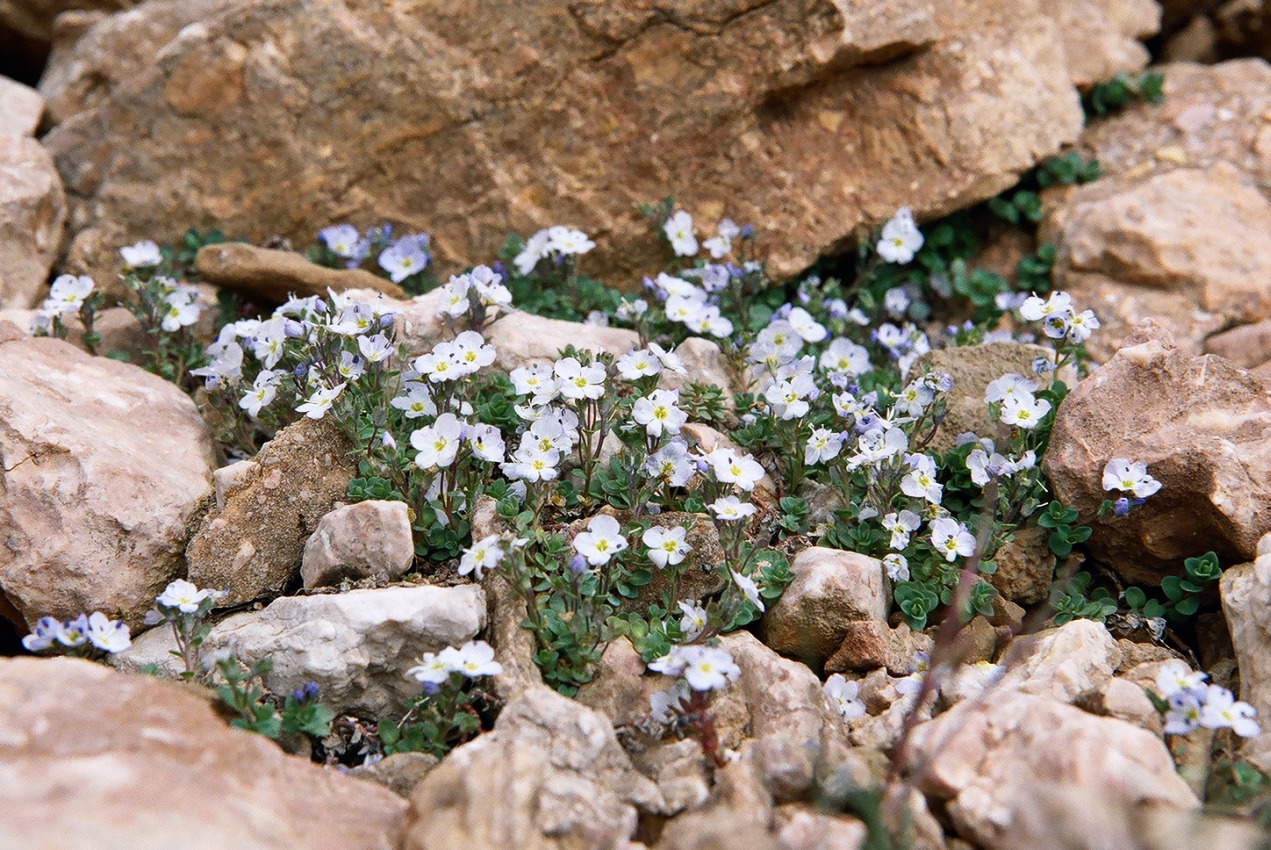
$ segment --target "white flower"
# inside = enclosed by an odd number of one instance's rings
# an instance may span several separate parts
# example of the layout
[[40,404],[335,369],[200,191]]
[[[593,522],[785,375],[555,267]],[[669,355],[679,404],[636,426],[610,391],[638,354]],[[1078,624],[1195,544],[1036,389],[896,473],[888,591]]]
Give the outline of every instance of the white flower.
[[1071,298],[1066,292],[1054,292],[1045,300],[1035,295],[1028,298],[1019,309],[1021,317],[1029,321],[1042,321],[1052,316],[1068,316],[1072,311]]
[[392,243],[380,254],[377,261],[380,267],[390,274],[390,279],[395,283],[400,283],[407,278],[424,270],[430,259],[425,249],[428,243],[427,237],[421,234],[404,236]]
[[895,318],[902,318],[905,312],[908,308],[911,302],[910,298],[903,288],[899,287],[895,287],[887,291],[884,296],[884,308],[888,314]]
[[1168,700],[1169,708],[1165,716],[1164,733],[1174,735],[1188,734],[1200,726],[1202,706],[1201,698],[1191,692],[1176,695]]
[[459,379],[470,372],[456,362],[457,351],[455,345],[451,342],[444,342],[436,344],[432,351],[417,358],[412,364],[415,370],[422,376],[426,376],[431,383],[442,383]]
[[641,540],[648,549],[648,559],[659,568],[677,565],[683,562],[687,554],[693,550],[686,540],[686,530],[682,527],[668,528],[654,525],[644,532]]
[[719,499],[706,507],[722,521],[735,521],[742,520],[755,514],[757,510],[753,504],[742,502],[735,496],[728,496]]
[[540,230],[526,240],[522,250],[512,261],[521,275],[529,275],[541,260],[546,257],[549,250],[550,236],[548,230]]
[[476,291],[480,301],[483,305],[504,307],[512,305],[512,294],[503,282],[503,277],[492,269],[484,265],[479,265],[471,271],[467,277],[471,285]]
[[456,364],[464,374],[471,374],[486,366],[490,365],[494,361],[496,354],[494,347],[485,343],[484,339],[480,333],[473,331],[463,331],[453,341],[453,358]]
[[478,640],[468,642],[458,649],[448,648],[440,653],[452,670],[470,679],[501,674],[503,669],[501,665],[494,661],[494,650],[487,642]]
[[120,249],[120,253],[126,265],[131,268],[145,268],[157,266],[162,262],[162,254],[158,245],[150,240],[145,240]]
[[740,235],[741,229],[730,219],[724,219],[719,223],[717,236],[706,240],[703,245],[714,259],[720,259],[728,255],[731,251],[733,239]]
[[471,279],[466,275],[452,277],[442,289],[442,302],[436,315],[442,317],[458,318],[466,314],[471,307],[469,293],[472,288]]
[[192,583],[184,579],[176,579],[170,583],[156,599],[158,606],[166,608],[174,608],[185,614],[192,614],[196,612],[205,600],[221,595],[216,591],[207,589],[200,589]]
[[444,413],[435,420],[433,424],[415,431],[411,434],[410,443],[418,451],[414,463],[421,469],[426,471],[434,468],[447,467],[455,461],[461,443],[463,426],[459,419],[452,413]]
[[660,438],[664,433],[678,434],[688,418],[687,414],[678,407],[679,395],[678,390],[655,390],[646,398],[637,399],[632,408],[632,417],[635,422],[643,426],[649,435]]
[[475,455],[482,460],[493,463],[503,463],[506,447],[501,433],[496,426],[483,423],[477,423],[468,430],[467,437]]
[[924,237],[914,221],[910,209],[902,207],[883,227],[881,237],[876,246],[877,253],[885,262],[901,264],[910,262],[924,243]]
[[65,274],[56,278],[51,287],[49,295],[43,304],[52,313],[64,318],[73,315],[79,311],[85,300],[93,291],[94,283],[91,277]]
[[365,361],[360,357],[347,350],[341,352],[341,357],[337,369],[338,374],[347,381],[355,381],[359,379],[365,371]]
[[820,366],[827,371],[844,373],[850,375],[864,374],[872,369],[869,359],[868,349],[846,338],[840,337],[831,341],[826,351],[820,355]]
[[763,477],[766,471],[750,454],[739,454],[728,448],[718,448],[704,457],[711,465],[717,480],[722,483],[730,483],[749,493]]
[[64,623],[61,630],[57,635],[57,641],[64,646],[76,647],[84,644],[87,640],[86,633],[88,626],[88,618],[86,614],[82,614],[73,620]]
[[297,412],[303,413],[309,418],[316,420],[322,419],[325,414],[346,387],[346,383],[341,383],[330,389],[323,388],[319,389],[305,402],[296,407]]
[[479,581],[483,578],[484,570],[495,569],[504,557],[504,551],[500,543],[499,535],[490,535],[475,543],[465,551],[460,560],[458,575],[474,574],[475,579]]
[[181,328],[195,324],[198,320],[201,308],[196,301],[197,291],[189,287],[182,287],[165,296],[164,300],[165,306],[162,313],[161,328],[168,332],[176,332]]
[[361,235],[357,228],[348,224],[329,226],[320,231],[318,235],[330,251],[337,256],[344,258],[351,258],[356,256],[360,250]]
[[910,472],[901,480],[901,489],[904,494],[916,498],[922,498],[933,504],[940,504],[942,497],[942,485],[937,482],[935,460],[926,454],[911,454],[906,457],[906,461],[910,467]]
[[584,366],[575,358],[569,357],[556,362],[554,369],[555,377],[560,381],[560,392],[565,398],[576,400],[585,398],[590,399],[599,399],[604,393],[605,369],[600,363]]
[[1180,660],[1174,660],[1162,665],[1156,678],[1157,688],[1162,698],[1169,700],[1181,695],[1189,694],[1200,696],[1204,694],[1206,688],[1204,681],[1207,677],[1206,673],[1199,671],[1194,671],[1184,662]]
[[504,475],[512,479],[533,482],[554,480],[558,475],[558,465],[562,454],[555,448],[544,449],[532,438],[528,442],[524,441],[512,457],[511,462],[502,464],[501,468]]
[[730,570],[731,577],[738,587],[743,593],[746,599],[757,608],[761,612],[765,611],[765,606],[760,596],[758,587],[754,581],[750,578],[742,575],[734,570]]
[[708,615],[706,610],[700,606],[690,601],[679,601],[678,606],[683,615],[679,624],[681,632],[685,640],[694,640],[700,635],[706,627],[708,622]]
[[615,361],[615,367],[622,378],[628,381],[634,381],[640,378],[656,375],[662,372],[663,368],[660,360],[647,349],[637,349],[621,356]]
[[439,654],[431,653],[424,653],[418,661],[418,665],[411,668],[405,673],[406,678],[412,678],[421,683],[439,685],[447,681],[453,671],[448,659]]
[[622,536],[620,523],[611,516],[602,514],[594,517],[588,522],[587,530],[578,534],[574,541],[574,550],[581,555],[593,566],[599,566],[607,563],[616,554],[628,548],[628,541]]
[[96,648],[112,654],[127,649],[131,644],[129,628],[121,621],[113,621],[101,612],[95,612],[89,616],[85,633],[87,640]]
[[1091,310],[1086,310],[1080,313],[1074,313],[1068,317],[1067,326],[1067,339],[1074,343],[1082,343],[1089,339],[1094,329],[1100,328],[1100,323]]
[[386,336],[380,332],[371,337],[361,336],[357,338],[359,349],[366,361],[373,363],[378,363],[388,358],[393,352],[391,344]]
[[1033,429],[1051,409],[1051,403],[1044,399],[1037,399],[1030,396],[1013,396],[1002,403],[1001,421],[1006,424],[1025,429]]
[[554,226],[548,230],[549,239],[547,249],[565,255],[579,255],[584,254],[595,248],[595,243],[583,232],[579,230],[562,226]]
[[1005,401],[1012,398],[1030,398],[1039,387],[1037,383],[1019,374],[1009,373],[989,383],[986,388],[985,401],[988,404]]
[[1134,462],[1121,458],[1114,458],[1106,464],[1103,473],[1103,490],[1118,490],[1131,493],[1137,498],[1146,498],[1159,491],[1161,483],[1148,474],[1146,462]]
[[865,715],[866,708],[863,702],[859,697],[859,688],[858,683],[846,680],[842,674],[833,674],[826,681],[823,688],[825,694],[829,697],[844,720],[848,721]]
[[694,645],[680,648],[685,658],[685,664],[682,674],[691,689],[700,692],[722,689],[729,681],[739,678],[741,670],[734,662],[730,653],[723,649]]
[[681,358],[672,350],[667,350],[655,343],[650,342],[648,346],[649,350],[658,358],[664,368],[678,374],[686,374],[687,370]]
[[648,303],[645,299],[639,298],[629,300],[624,297],[615,312],[615,318],[621,321],[634,321],[647,313],[649,307]]
[[807,343],[816,343],[824,340],[829,336],[826,328],[815,320],[803,307],[794,307],[786,318],[797,334]]
[[815,428],[810,436],[805,448],[805,464],[813,465],[836,458],[841,450],[844,437],[840,432],[831,431],[825,428]]
[[643,469],[651,478],[660,480],[673,487],[684,487],[695,473],[695,467],[689,456],[687,445],[679,440],[674,440],[648,457]]
[[665,725],[673,722],[676,716],[682,708],[684,703],[689,697],[689,688],[685,680],[679,679],[674,682],[671,687],[663,691],[654,692],[650,697],[650,718],[654,721]]
[[[276,396],[277,389],[275,383],[266,382],[262,384],[259,375],[252,388],[239,400],[239,407],[248,413],[253,419],[258,417],[262,409],[270,404]],[[261,375],[270,375],[275,374],[270,370],[265,370]]]
[[939,517],[931,522],[932,543],[938,554],[943,554],[948,562],[954,562],[958,556],[969,557],[975,552],[976,544],[974,536],[970,534],[965,525],[947,517]]
[[921,521],[918,514],[909,510],[903,510],[898,513],[894,512],[889,513],[882,519],[882,527],[891,534],[889,547],[896,550],[904,549],[908,544],[912,532],[917,530]]
[[430,391],[426,385],[418,382],[408,382],[402,385],[403,392],[390,401],[391,406],[402,411],[407,419],[414,419],[423,416],[434,416],[438,413]]
[[886,555],[882,560],[883,565],[889,578],[894,581],[908,581],[910,577],[910,573],[907,559],[903,555],[894,552]]
[[685,651],[688,647],[678,646],[672,646],[668,653],[647,664],[649,670],[668,676],[676,677],[682,674],[687,662]]
[[64,631],[64,624],[56,618],[46,616],[38,619],[31,633],[22,638],[22,645],[29,651],[33,653],[43,651],[59,640]]
[[676,256],[695,256],[699,247],[693,228],[693,220],[691,215],[685,211],[681,210],[671,215],[664,224],[664,231]]
[[1260,734],[1260,727],[1254,718],[1256,711],[1253,706],[1245,702],[1236,702],[1231,691],[1216,685],[1210,685],[1207,689],[1204,703],[1201,710],[1200,725],[1208,729],[1230,728],[1240,737],[1254,737]]

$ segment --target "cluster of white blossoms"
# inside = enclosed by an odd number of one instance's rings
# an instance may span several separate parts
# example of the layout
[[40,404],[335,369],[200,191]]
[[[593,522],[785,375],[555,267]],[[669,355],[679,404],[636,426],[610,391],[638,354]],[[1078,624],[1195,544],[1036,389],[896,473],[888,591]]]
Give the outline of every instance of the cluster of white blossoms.
[[1077,311],[1073,308],[1069,293],[1056,291],[1044,299],[1034,294],[1023,301],[1018,311],[1021,317],[1029,321],[1041,321],[1044,335],[1053,339],[1063,340],[1077,345],[1088,340],[1094,330],[1100,327],[1100,323],[1091,310]]
[[343,260],[349,268],[356,268],[364,261],[376,245],[383,245],[376,260],[380,268],[387,272],[394,283],[400,283],[408,278],[425,270],[431,259],[429,252],[430,240],[426,234],[407,234],[391,241],[391,227],[387,225],[379,228],[374,228],[364,235],[351,224],[340,224],[325,228],[319,232],[318,238],[333,255]]
[[[690,332],[720,338],[730,337],[734,330],[732,322],[723,316],[717,301],[717,293],[727,285],[730,274],[725,266],[712,266],[707,268],[681,272],[680,277],[662,273],[648,286],[657,301],[661,302],[667,319],[684,325]],[[684,279],[692,273],[703,281],[701,286]]]
[[749,233],[748,229],[738,226],[734,221],[726,218],[718,223],[716,236],[707,239],[699,245],[693,218],[687,211],[677,210],[671,214],[663,224],[663,231],[677,257],[694,257],[698,255],[700,248],[704,247],[713,259],[718,260],[725,258],[733,252],[733,241]]
[[82,614],[70,621],[61,621],[52,617],[41,617],[35,624],[31,633],[22,638],[22,644],[28,651],[36,653],[53,648],[71,652],[91,648],[114,654],[131,646],[130,631],[127,625],[120,620],[113,620],[99,610],[90,614]]
[[912,212],[908,207],[901,207],[892,218],[885,223],[876,246],[876,251],[883,260],[890,263],[901,264],[909,263],[923,246],[925,240],[913,217]]
[[522,249],[512,261],[521,275],[529,275],[542,260],[550,258],[557,259],[585,254],[595,248],[595,244],[583,231],[558,225],[537,232],[527,239]]
[[1020,374],[1009,373],[991,382],[986,388],[985,401],[990,407],[991,411],[996,410],[998,419],[1007,425],[1027,430],[1035,428],[1050,411],[1052,406],[1049,401],[1033,396],[1041,388],[1038,383]]
[[437,313],[438,317],[459,318],[466,315],[477,305],[485,307],[509,307],[512,302],[512,295],[504,283],[502,275],[485,265],[481,265],[466,274],[452,276],[441,289],[443,297],[442,304]]
[[682,677],[692,691],[705,692],[722,689],[728,682],[736,680],[741,672],[729,652],[721,648],[693,644],[673,646],[667,654],[648,664],[648,669],[671,677]]
[[866,714],[866,706],[859,696],[859,686],[857,682],[848,680],[841,674],[833,674],[824,682],[823,691],[829,698],[844,721],[850,721]]
[[1166,734],[1185,735],[1201,727],[1209,729],[1230,728],[1239,737],[1253,737],[1261,734],[1260,726],[1255,719],[1256,709],[1246,702],[1236,701],[1230,690],[1211,684],[1204,684],[1207,674],[1192,670],[1182,661],[1171,661],[1163,666],[1156,679],[1157,690],[1167,704],[1164,730]]
[[1116,490],[1132,494],[1135,498],[1144,499],[1160,491],[1161,483],[1149,474],[1147,464],[1143,462],[1134,462],[1121,458],[1114,458],[1104,466],[1102,484],[1104,490],[1109,491]]
[[[160,611],[166,610],[182,614],[195,614],[208,599],[215,600],[226,596],[228,591],[199,588],[194,584],[184,579],[176,579],[171,582],[160,595],[155,598],[156,605]],[[148,624],[155,624],[151,617],[147,617]]]
[[959,435],[956,445],[961,446],[971,442],[980,444],[966,456],[966,466],[974,483],[982,487],[987,486],[992,479],[1007,479],[1036,466],[1036,453],[1032,450],[1025,451],[1017,458],[1010,458],[998,452],[994,441],[990,438],[976,438],[974,434]]
[[438,688],[449,680],[452,674],[459,674],[470,680],[482,677],[500,675],[504,668],[494,660],[495,654],[493,648],[484,641],[470,641],[459,648],[447,647],[436,653],[424,653],[416,665],[406,672],[406,678],[414,679],[423,685],[426,693],[435,693]]
[[54,279],[49,293],[40,306],[33,321],[32,331],[50,333],[55,319],[65,323],[70,319],[78,315],[85,301],[94,292],[94,283],[91,277],[65,274]]

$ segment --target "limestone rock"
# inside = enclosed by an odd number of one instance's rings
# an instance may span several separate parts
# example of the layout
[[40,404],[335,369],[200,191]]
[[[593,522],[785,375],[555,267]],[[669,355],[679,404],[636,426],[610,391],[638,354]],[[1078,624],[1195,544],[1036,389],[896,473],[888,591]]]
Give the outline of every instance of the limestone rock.
[[125,675],[83,660],[63,659],[0,659],[0,721],[8,731],[0,745],[0,833],[27,847],[68,847],[88,841],[101,850],[159,850],[177,841],[190,850],[393,850],[399,846],[407,806],[391,792],[287,755],[265,737],[228,727],[205,700],[178,686],[145,676]]
[[227,242],[203,247],[196,256],[196,269],[205,281],[219,287],[274,303],[282,303],[293,295],[326,297],[329,291],[340,293],[350,290],[369,290],[402,300],[407,295],[398,285],[362,269],[332,269],[320,266],[291,251],[273,250],[240,243]]
[[58,250],[66,217],[66,203],[62,183],[49,154],[38,141],[24,136],[0,133],[0,307],[28,307],[36,305],[46,292],[47,277]]
[[931,651],[933,640],[922,632],[915,632],[904,622],[893,628],[884,621],[874,620],[857,620],[846,623],[846,632],[841,644],[824,663],[826,672],[869,671],[884,667],[895,675],[906,675],[913,671],[916,653]]
[[1265,283],[1271,276],[1271,202],[1245,180],[1235,167],[1225,162],[1203,169],[1180,168],[1134,180],[1124,177],[1100,180],[1071,190],[1062,202],[1054,206],[1041,227],[1040,238],[1056,245],[1055,286],[1069,292],[1080,309],[1093,309],[1102,324],[1086,345],[1097,362],[1107,361],[1144,316],[1155,316],[1190,353],[1199,353],[1202,338],[1234,323],[1250,323],[1271,317],[1271,293]]
[[1047,697],[1060,702],[1072,703],[1081,694],[1101,688],[1110,680],[1121,663],[1122,653],[1116,641],[1102,624],[1089,620],[1072,620],[1063,626],[1015,640],[1003,662],[1008,668],[998,687],[1003,691],[1018,691]]
[[1063,846],[1131,846],[1108,840],[1105,818],[1092,816],[1089,803],[1092,799],[1115,814],[1144,804],[1191,812],[1199,804],[1178,774],[1161,739],[1124,721],[1099,717],[1045,697],[1015,692],[1000,694],[990,701],[966,701],[917,728],[911,740],[913,763],[926,765],[917,782],[923,791],[941,801],[959,834],[990,850],[1024,850],[1028,848]]
[[301,574],[306,588],[338,584],[343,580],[373,579],[378,582],[390,582],[401,578],[413,564],[415,555],[411,524],[405,502],[371,500],[338,508],[322,517],[315,532],[304,545]]
[[36,90],[13,80],[0,76],[0,135],[27,137],[34,136],[44,109],[44,100]]
[[[300,244],[337,219],[365,225],[388,219],[423,223],[442,266],[489,261],[507,234],[567,222],[602,237],[585,264],[588,273],[630,284],[653,263],[657,246],[635,203],[663,196],[671,186],[706,227],[724,216],[760,223],[772,239],[771,270],[787,276],[908,204],[922,216],[934,216],[995,194],[1080,132],[1081,115],[1069,68],[1097,49],[1058,17],[1009,10],[990,16],[957,4],[908,0],[885,4],[820,0],[697,4],[669,13],[657,3],[533,3],[515,8],[487,0],[475,11],[434,0],[409,8],[318,2],[282,7],[264,0],[221,0],[193,14],[161,2],[127,13],[165,23],[99,21],[77,47],[57,52],[50,74],[69,103],[47,91],[60,122],[47,138],[74,198],[74,262],[104,272],[116,263],[108,248],[138,238],[174,238],[179,228],[216,226],[258,241],[277,231]],[[121,152],[116,139],[139,125],[149,130]],[[1084,29],[1103,39],[1126,28],[1098,22]],[[149,67],[130,64],[139,53],[154,59]],[[516,50],[490,52],[488,44],[516,44]],[[424,47],[429,62],[405,61]],[[276,35],[305,32],[303,43]]]
[[[1240,698],[1257,708],[1260,720],[1271,716],[1271,615],[1271,548],[1263,543],[1255,561],[1226,569],[1219,583],[1223,609],[1235,648],[1240,674]],[[1263,734],[1245,743],[1244,752],[1263,770],[1271,769],[1271,731],[1263,720]]]
[[440,762],[436,757],[429,754],[417,752],[406,752],[390,755],[371,765],[362,765],[354,768],[349,772],[352,776],[382,785],[401,797],[409,799],[415,788]]
[[1055,559],[1047,543],[1050,531],[1039,526],[1031,525],[1016,531],[1013,540],[1000,548],[993,558],[998,568],[988,579],[1004,598],[1012,602],[1027,605],[1043,601],[1048,595],[1055,569]]
[[62,341],[19,336],[0,343],[0,547],[0,589],[29,625],[44,614],[67,618],[98,609],[121,616],[135,629],[159,592],[180,572],[189,527],[211,494],[210,473],[215,460],[211,436],[190,399],[171,383],[131,365],[91,356]]
[[[262,610],[232,615],[214,626],[201,648],[205,660],[230,652],[247,663],[266,658],[274,664],[264,683],[275,694],[287,694],[311,681],[318,683],[324,704],[375,719],[400,714],[404,700],[419,694],[419,685],[404,675],[422,653],[460,645],[474,638],[485,627],[486,599],[480,588],[472,584],[449,587],[421,585],[280,598]],[[139,671],[152,662],[167,674],[179,673],[179,662],[167,653],[175,647],[169,629],[152,630],[137,637],[132,648],[111,658],[120,669]]]
[[1204,352],[1224,357],[1240,368],[1253,369],[1271,360],[1271,318],[1254,323],[1238,326],[1210,336],[1204,340]]
[[411,800],[411,823],[403,850],[501,850],[505,848],[598,848],[623,846],[636,832],[638,809],[657,805],[657,789],[634,769],[615,737],[609,719],[542,686],[529,689],[504,707],[492,731],[454,750],[416,789]]
[[238,605],[283,588],[298,575],[306,542],[321,520],[346,494],[348,483],[356,473],[347,436],[330,418],[315,421],[305,418],[279,431],[254,459],[255,468],[245,468],[240,484],[224,494],[224,508],[208,512],[186,549],[190,580],[200,587],[229,591],[219,602],[222,607]]
[[[1218,357],[1189,357],[1166,338],[1139,342],[1122,351],[1071,391],[1058,410],[1044,467],[1059,501],[1079,511],[1081,521],[1095,529],[1087,545],[1091,553],[1131,581],[1158,583],[1163,575],[1181,572],[1183,559],[1213,549],[1224,560],[1252,559],[1259,536],[1271,529],[1271,458],[1267,448],[1271,430],[1271,399],[1264,384]],[[1102,469],[1113,457],[1145,462],[1163,487],[1123,519],[1095,516],[1106,495],[1102,488]]]
[[890,602],[882,561],[859,554],[821,547],[810,547],[796,555],[789,566],[793,579],[780,598],[769,607],[761,622],[763,641],[779,652],[817,664],[823,663],[843,643],[850,622],[861,621],[884,624]]

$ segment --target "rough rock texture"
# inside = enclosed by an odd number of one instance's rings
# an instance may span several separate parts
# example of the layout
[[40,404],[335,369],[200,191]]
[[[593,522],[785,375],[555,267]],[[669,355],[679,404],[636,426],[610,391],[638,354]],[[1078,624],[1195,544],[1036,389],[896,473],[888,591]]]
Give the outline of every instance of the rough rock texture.
[[892,629],[883,621],[860,620],[847,623],[845,635],[840,645],[824,662],[826,672],[869,671],[883,667],[897,675],[906,675],[913,671],[915,657],[918,652],[929,652],[932,646],[932,639],[923,633],[912,631],[904,621]]
[[13,80],[0,76],[0,135],[27,137],[34,135],[44,109],[44,100],[36,90]]
[[92,356],[56,339],[19,338],[0,342],[0,544],[0,597],[7,597],[29,625],[44,614],[67,618],[98,609],[123,616],[134,628],[169,581],[180,573],[188,526],[211,494],[210,474],[214,461],[212,438],[190,399],[173,385],[134,366]]
[[[1139,847],[1110,840],[1104,817],[1091,815],[1107,806],[1112,813],[1148,803],[1188,811],[1198,803],[1179,775],[1161,739],[1124,721],[1095,716],[1047,698],[1021,693],[1004,693],[986,702],[967,701],[917,728],[912,740],[914,764],[928,764],[917,783],[924,792],[946,802],[947,812],[959,834],[990,850],[1011,850],[1044,847]],[[1092,811],[1090,801],[1103,802]]]
[[0,0],[0,29],[13,31],[30,40],[47,44],[51,39],[55,20],[58,15],[69,10],[87,10],[109,12],[124,9],[136,4],[137,0]]
[[1000,683],[1000,689],[1005,691],[1016,690],[1070,703],[1082,694],[1101,688],[1110,680],[1122,661],[1122,653],[1116,641],[1102,624],[1089,620],[1074,620],[1061,627],[1025,637],[1014,642],[1004,663],[1008,668]]
[[397,285],[363,269],[331,269],[318,265],[291,251],[273,250],[240,243],[222,243],[203,247],[196,256],[196,268],[206,282],[228,290],[263,299],[268,302],[282,303],[292,295],[326,297],[329,291],[370,290],[403,300],[407,294]]
[[839,648],[847,634],[850,622],[859,621],[877,623],[885,628],[889,597],[882,561],[859,554],[821,547],[810,547],[797,554],[789,566],[793,580],[778,600],[769,607],[761,622],[761,630],[766,644],[779,652],[819,665]]
[[1107,361],[1144,316],[1155,316],[1190,353],[1199,353],[1203,337],[1230,325],[1258,321],[1271,315],[1271,202],[1230,164],[1222,162],[1205,169],[1178,168],[1136,180],[1123,177],[1102,180],[1072,189],[1044,220],[1039,238],[1056,245],[1055,286],[1070,292],[1077,306],[1094,310],[1102,325],[1086,345],[1096,361]]
[[492,731],[456,749],[418,785],[411,800],[411,823],[403,850],[479,850],[622,847],[635,832],[638,807],[647,808],[657,804],[658,792],[650,781],[636,772],[617,741],[608,718],[543,687],[533,688],[507,704]]
[[[1168,335],[1143,342],[1136,340],[1072,390],[1058,410],[1044,467],[1059,501],[1080,511],[1081,521],[1095,529],[1088,545],[1092,554],[1132,581],[1157,583],[1164,574],[1180,571],[1183,559],[1214,549],[1225,562],[1252,559],[1259,537],[1271,528],[1271,398],[1264,383],[1213,356],[1191,357],[1177,349]],[[1117,457],[1147,462],[1150,473],[1162,483],[1161,490],[1123,519],[1095,516],[1106,494],[1102,489],[1102,470],[1108,461]]]
[[[1231,567],[1225,570],[1220,581],[1220,595],[1240,671],[1240,698],[1257,708],[1260,718],[1271,717],[1271,537],[1260,543],[1257,558],[1253,562]],[[1271,769],[1271,730],[1263,721],[1263,734],[1245,743],[1244,750],[1262,770]]]
[[46,292],[45,287],[50,269],[57,253],[66,217],[66,203],[62,183],[48,152],[35,139],[0,132],[0,308],[34,306]]
[[373,579],[378,582],[390,582],[401,578],[413,564],[415,555],[411,525],[407,506],[403,502],[371,500],[338,508],[322,517],[315,532],[304,545],[301,573],[305,588],[339,584],[343,580]]
[[222,607],[238,605],[284,587],[298,575],[305,544],[321,520],[345,494],[357,469],[348,456],[352,446],[339,426],[328,418],[320,420],[303,419],[279,431],[252,461],[256,466],[243,469],[235,486],[224,493],[224,506],[207,514],[186,549],[190,580],[200,587],[229,591],[219,602]]
[[389,791],[287,755],[262,736],[228,727],[205,700],[184,688],[143,676],[125,675],[83,660],[0,659],[0,720],[6,731],[0,750],[0,845],[37,848],[91,845],[102,850],[160,850],[178,843],[189,850],[395,850],[403,829],[406,804]]
[[1271,318],[1256,323],[1238,326],[1206,338],[1204,344],[1204,352],[1221,356],[1231,361],[1240,368],[1253,369],[1271,360]]
[[1032,363],[1038,356],[1053,360],[1053,351],[1042,346],[1012,342],[996,342],[974,346],[962,346],[936,350],[920,358],[912,369],[915,375],[927,370],[949,374],[953,380],[953,385],[946,397],[947,403],[946,417],[928,447],[937,452],[946,452],[955,447],[957,436],[971,431],[982,437],[997,437],[998,425],[990,420],[984,397],[988,384],[1008,373],[1033,376]]
[[[762,223],[771,240],[770,269],[789,275],[905,203],[923,215],[936,215],[995,194],[1043,157],[1076,138],[1082,121],[1072,77],[1082,80],[1110,37],[1123,53],[1125,29],[1101,2],[1021,10],[1017,4],[907,1],[885,4],[823,0],[708,2],[670,11],[653,2],[519,5],[514,15],[492,0],[475,9],[434,0],[410,8],[315,1],[284,6],[265,0],[224,0],[193,11],[160,2],[129,13],[145,19],[126,28],[108,19],[89,30],[82,47],[57,52],[47,94],[61,122],[47,138],[74,197],[75,259],[93,269],[112,265],[107,247],[139,237],[176,236],[176,226],[220,227],[259,240],[277,231],[302,243],[337,218],[368,224],[387,219],[429,231],[441,263],[460,265],[491,258],[510,229],[526,232],[557,223],[577,224],[601,239],[586,269],[633,284],[632,271],[648,266],[658,249],[635,205],[677,188],[678,199],[712,226],[722,216]],[[138,125],[150,131],[123,150],[115,140]],[[479,49],[490,44],[515,44],[507,52]],[[131,57],[154,57],[143,69]]]
[[[475,585],[444,587],[421,585],[280,598],[262,610],[233,615],[213,627],[202,648],[205,659],[229,651],[247,663],[267,657],[274,665],[264,681],[271,691],[284,695],[312,680],[319,685],[324,704],[378,719],[401,711],[404,700],[419,694],[419,685],[403,676],[423,652],[458,646],[474,638],[486,624],[486,595]],[[166,653],[175,647],[169,629],[158,629],[139,635],[130,649],[111,658],[121,669],[140,670],[153,662],[165,673],[179,673],[179,661]]]
[[997,569],[988,579],[1005,599],[1023,605],[1028,605],[1043,601],[1047,596],[1055,570],[1055,560],[1048,543],[1050,531],[1035,525],[1026,527],[1016,532],[1013,540],[998,550],[994,557]]

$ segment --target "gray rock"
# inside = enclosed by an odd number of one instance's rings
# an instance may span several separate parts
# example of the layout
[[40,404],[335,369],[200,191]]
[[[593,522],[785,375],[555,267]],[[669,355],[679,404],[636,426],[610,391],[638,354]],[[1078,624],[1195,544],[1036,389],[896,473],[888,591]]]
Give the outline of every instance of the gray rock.
[[390,582],[401,578],[413,564],[415,554],[411,525],[406,504],[402,502],[373,500],[337,508],[324,516],[304,547],[301,574],[306,589],[337,584],[344,580],[372,579],[378,582]]

